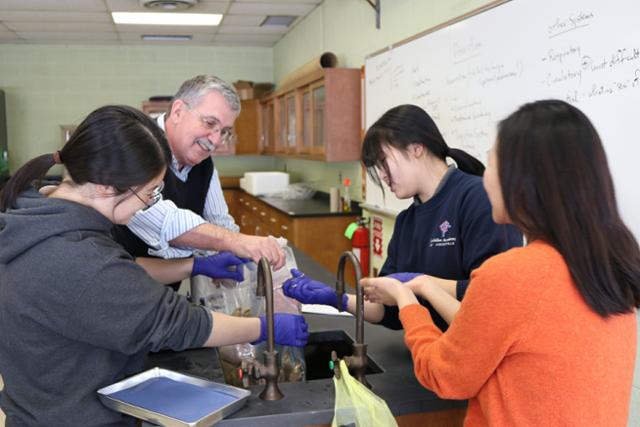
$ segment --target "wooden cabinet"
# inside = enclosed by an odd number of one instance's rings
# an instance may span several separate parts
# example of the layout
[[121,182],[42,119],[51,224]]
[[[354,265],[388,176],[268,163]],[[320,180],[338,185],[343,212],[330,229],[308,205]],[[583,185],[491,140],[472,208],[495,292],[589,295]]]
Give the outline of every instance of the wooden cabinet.
[[335,161],[356,161],[360,159],[361,97],[360,71],[356,69],[336,68],[327,68],[307,76],[288,86],[279,89],[260,102],[259,138],[263,145],[263,153],[282,155],[314,160]]
[[287,142],[287,113],[284,95],[279,97],[275,98],[274,107],[274,126],[276,135],[275,142],[275,153],[283,154],[286,152]]
[[244,192],[239,191],[237,196],[237,220],[241,233],[264,236],[271,235],[275,237],[284,237],[292,241],[293,222],[292,217],[281,212],[255,197],[251,196]]
[[274,99],[269,99],[259,103],[258,124],[259,134],[258,151],[262,154],[275,154],[275,137],[276,139],[274,123]]
[[156,118],[162,114],[169,113],[170,101],[142,101],[142,111],[146,114],[153,118]]
[[[348,224],[356,221],[358,215],[301,216],[295,216],[289,215],[271,206],[265,202],[238,189],[224,189],[224,195],[231,214],[240,228],[240,232],[252,235],[284,237],[292,244],[315,260],[332,273],[336,270],[339,257],[344,251],[351,249],[351,243],[343,234]],[[351,269],[347,268],[347,274],[351,277]]]
[[259,100],[251,99],[253,100],[245,100],[241,101],[241,112],[234,125],[234,130],[237,137],[236,139],[235,154],[239,155],[248,154],[256,155],[260,153],[261,149],[259,142],[259,133],[258,129],[259,119]]

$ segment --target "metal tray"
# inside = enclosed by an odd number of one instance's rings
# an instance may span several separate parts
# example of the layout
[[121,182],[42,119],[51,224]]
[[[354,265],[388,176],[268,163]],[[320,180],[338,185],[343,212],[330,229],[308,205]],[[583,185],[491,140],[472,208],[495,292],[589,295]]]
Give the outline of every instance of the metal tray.
[[[103,404],[112,409],[152,423],[168,427],[201,426],[211,426],[242,407],[251,393],[247,390],[186,375],[156,367],[96,391]],[[151,410],[122,399],[117,398],[111,395],[141,385],[147,381],[156,378],[164,378],[202,388],[203,394],[209,393],[213,390],[227,397],[232,397],[232,401],[222,406],[212,405],[211,411],[205,408],[207,413],[196,420],[185,420],[165,413],[161,410]],[[135,392],[141,394],[145,391]]]

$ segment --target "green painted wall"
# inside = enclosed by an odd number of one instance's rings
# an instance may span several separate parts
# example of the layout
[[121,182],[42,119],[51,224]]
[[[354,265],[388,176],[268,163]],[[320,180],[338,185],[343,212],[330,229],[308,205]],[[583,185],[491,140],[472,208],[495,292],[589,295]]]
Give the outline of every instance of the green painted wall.
[[[228,81],[247,80],[273,82],[273,57],[271,48],[131,46],[34,45],[0,44],[0,87],[6,91],[10,170],[14,171],[32,157],[55,150],[61,145],[60,124],[78,124],[92,109],[111,103],[127,104],[140,108],[143,100],[155,95],[172,95],[183,81],[197,74],[213,73]],[[219,160],[220,173],[224,175],[237,174],[247,168],[264,170],[273,168],[274,158],[249,157]],[[60,173],[52,168],[52,173]]]

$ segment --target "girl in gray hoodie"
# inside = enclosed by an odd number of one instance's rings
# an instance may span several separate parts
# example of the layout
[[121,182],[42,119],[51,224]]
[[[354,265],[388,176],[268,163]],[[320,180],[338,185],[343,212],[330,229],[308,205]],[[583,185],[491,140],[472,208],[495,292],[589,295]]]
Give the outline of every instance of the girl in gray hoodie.
[[[86,426],[133,425],[134,419],[108,409],[99,402],[95,391],[141,371],[147,353],[164,349],[180,350],[205,346],[216,346],[264,340],[266,331],[264,318],[239,318],[211,312],[204,307],[191,305],[185,298],[157,282],[111,238],[110,231],[114,224],[126,224],[135,212],[160,199],[160,188],[170,156],[169,148],[162,132],[149,117],[130,107],[107,106],[95,110],[84,120],[59,152],[38,156],[16,171],[0,195],[0,362],[0,369],[5,385],[0,398],[0,405],[7,416],[6,425],[63,425]],[[275,321],[276,343],[303,346],[307,337],[306,324],[301,316],[277,314]],[[55,163],[65,166],[65,177],[61,184],[46,196],[32,188],[32,181],[40,180]],[[237,258],[228,255],[214,262],[218,272],[237,262]],[[194,261],[187,259],[175,263],[184,263],[188,272]]]

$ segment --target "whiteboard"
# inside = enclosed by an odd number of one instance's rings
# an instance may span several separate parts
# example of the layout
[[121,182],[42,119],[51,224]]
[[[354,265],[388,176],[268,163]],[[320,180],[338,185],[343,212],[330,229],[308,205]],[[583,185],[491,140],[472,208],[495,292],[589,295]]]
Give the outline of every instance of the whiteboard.
[[[549,98],[562,99],[580,108],[592,120],[605,146],[616,189],[617,199],[623,218],[636,237],[640,239],[640,186],[636,164],[640,159],[640,47],[640,0],[512,0],[367,58],[365,65],[365,121],[367,130],[387,109],[400,104],[410,103],[419,105],[432,116],[450,146],[464,150],[486,163],[487,153],[495,139],[497,123],[525,102]],[[398,200],[386,187],[384,200],[380,190],[367,175],[365,200],[367,205],[398,212],[410,205],[411,200]]]

